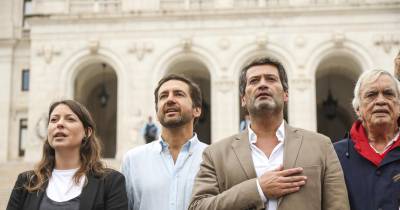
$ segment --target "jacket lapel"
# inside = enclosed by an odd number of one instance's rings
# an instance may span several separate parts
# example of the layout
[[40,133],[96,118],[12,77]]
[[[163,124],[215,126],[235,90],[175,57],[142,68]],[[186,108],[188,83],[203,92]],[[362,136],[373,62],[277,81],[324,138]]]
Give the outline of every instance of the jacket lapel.
[[234,137],[235,139],[232,144],[232,148],[240,164],[248,179],[256,178],[256,174],[251,154],[251,150],[250,145],[248,138],[248,132],[247,130],[243,132],[242,132]]
[[[45,191],[43,190],[41,190],[37,192],[32,192],[32,195],[34,196],[30,196],[31,198],[31,202],[28,203],[30,203],[29,206],[33,208],[31,209],[40,209],[40,205],[43,198]],[[44,186],[44,189],[48,188],[47,187],[47,183],[45,188]]]
[[[283,165],[284,169],[287,169],[295,167],[295,166],[300,149],[302,144],[303,138],[297,131],[296,133],[296,129],[292,127],[285,122],[284,126],[285,126],[284,150]],[[282,197],[278,199],[278,207],[282,201],[284,197]]]
[[283,165],[285,170],[286,169],[292,168],[294,167],[297,160],[297,159],[303,139],[301,135],[296,132],[296,129],[290,126],[286,123],[285,124],[285,131],[284,150]]
[[80,199],[80,205],[79,210],[88,210],[92,209],[93,204],[96,196],[100,180],[98,179],[100,178],[95,178],[94,176],[88,175],[87,178],[88,178],[88,182],[86,186],[82,189],[82,191]]

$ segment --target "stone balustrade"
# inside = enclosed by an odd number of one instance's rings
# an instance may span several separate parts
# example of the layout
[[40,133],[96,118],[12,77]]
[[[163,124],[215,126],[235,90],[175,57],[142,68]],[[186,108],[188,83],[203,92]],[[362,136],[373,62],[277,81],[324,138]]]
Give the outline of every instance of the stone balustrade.
[[225,9],[239,10],[245,8],[250,8],[254,9],[261,8],[298,7],[309,8],[310,6],[314,7],[337,6],[349,6],[372,5],[400,5],[400,0],[150,0],[145,4],[139,0],[37,0],[33,2],[32,14],[61,14],[102,13],[117,13],[126,12],[149,11],[197,10],[212,10]]

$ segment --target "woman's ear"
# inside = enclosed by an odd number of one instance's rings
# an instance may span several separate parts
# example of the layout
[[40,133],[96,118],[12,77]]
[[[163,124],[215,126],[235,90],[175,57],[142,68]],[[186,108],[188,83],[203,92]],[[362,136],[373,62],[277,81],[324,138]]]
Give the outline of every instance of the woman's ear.
[[87,138],[89,138],[92,134],[93,131],[91,127],[89,127],[86,129],[85,136]]

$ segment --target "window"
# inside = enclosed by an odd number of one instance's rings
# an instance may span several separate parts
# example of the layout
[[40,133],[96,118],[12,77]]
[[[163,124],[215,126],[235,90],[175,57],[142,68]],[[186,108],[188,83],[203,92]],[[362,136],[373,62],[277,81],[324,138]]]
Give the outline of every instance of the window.
[[27,119],[25,118],[21,119],[20,118],[19,133],[19,144],[18,148],[19,152],[18,153],[20,157],[24,156],[27,140],[27,123]]
[[22,83],[21,90],[24,91],[29,91],[29,85],[30,73],[29,69],[24,69],[22,72]]
[[25,28],[29,28],[28,27],[26,20],[27,16],[31,15],[32,13],[32,0],[24,0],[23,7],[23,23],[22,23]]

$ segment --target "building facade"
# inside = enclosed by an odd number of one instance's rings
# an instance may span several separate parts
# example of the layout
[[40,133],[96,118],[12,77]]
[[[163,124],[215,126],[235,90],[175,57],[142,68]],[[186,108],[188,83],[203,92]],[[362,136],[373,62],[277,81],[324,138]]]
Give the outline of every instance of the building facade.
[[211,143],[237,132],[243,115],[239,102],[238,80],[240,70],[248,61],[259,56],[269,56],[280,60],[287,70],[289,79],[289,102],[287,106],[287,120],[292,125],[324,133],[334,140],[342,137],[355,118],[351,105],[352,93],[355,81],[362,72],[377,68],[393,72],[393,60],[400,48],[400,0],[394,0],[72,0],[44,0],[20,1],[2,0],[0,10],[0,85],[0,162],[11,160],[36,161],[41,156],[41,146],[46,136],[47,111],[50,103],[60,99],[75,99],[86,105],[93,114],[105,148],[103,157],[120,159],[128,149],[144,143],[140,133],[148,116],[155,116],[153,91],[158,80],[164,75],[170,73],[183,73],[200,84],[204,96],[203,113],[197,131],[204,142]]

